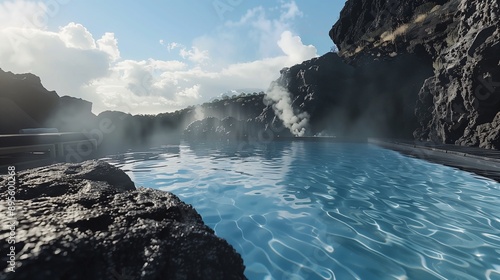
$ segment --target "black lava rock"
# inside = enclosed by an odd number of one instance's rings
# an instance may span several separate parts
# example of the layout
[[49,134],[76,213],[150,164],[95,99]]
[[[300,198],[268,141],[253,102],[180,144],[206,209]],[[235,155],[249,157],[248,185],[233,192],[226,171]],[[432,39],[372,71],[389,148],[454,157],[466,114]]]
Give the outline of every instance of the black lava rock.
[[[413,135],[416,139],[444,143],[495,149],[500,149],[500,143],[500,62],[500,3],[495,0],[348,0],[337,21],[330,32],[330,36],[339,49],[339,55],[349,64],[363,68],[377,60],[390,60],[403,55],[408,55],[427,62],[433,69],[433,73],[420,80],[419,90],[411,93],[419,98],[414,108],[417,121]],[[403,87],[407,84],[393,81]],[[412,64],[405,67],[412,68]]]
[[[0,233],[2,258],[0,279],[207,279],[244,279],[244,266],[241,256],[224,240],[215,236],[214,231],[204,224],[200,215],[190,206],[171,193],[147,188],[135,188],[133,183],[123,171],[101,161],[89,161],[78,164],[60,164],[19,172],[16,176],[15,211],[17,223],[14,229],[16,245],[9,244],[11,229],[2,226]],[[7,189],[8,177],[3,175],[0,179],[0,199],[5,202],[11,197]],[[9,272],[10,266],[5,260],[5,253],[10,251],[10,246],[15,246],[16,258],[14,272]],[[1,203],[0,208],[2,225],[8,225],[12,221],[7,214],[7,204]]]

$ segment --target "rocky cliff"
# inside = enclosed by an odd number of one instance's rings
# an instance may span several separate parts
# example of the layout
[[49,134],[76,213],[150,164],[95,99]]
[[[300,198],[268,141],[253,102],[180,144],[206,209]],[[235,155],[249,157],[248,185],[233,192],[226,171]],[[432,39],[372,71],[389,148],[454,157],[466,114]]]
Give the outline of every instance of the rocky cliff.
[[60,97],[55,91],[48,91],[42,84],[40,78],[32,74],[14,74],[11,72],[6,72],[0,69],[0,134],[18,133],[20,129],[29,128],[52,127],[58,128],[61,131],[81,131],[95,122],[95,116],[91,111],[92,104],[90,102],[67,96]]
[[[410,92],[412,96],[418,96],[418,101],[415,106],[415,116],[418,123],[413,134],[417,139],[496,149],[500,148],[500,42],[499,20],[500,14],[499,1],[493,0],[348,0],[340,15],[339,19],[330,32],[330,36],[339,48],[339,54],[346,62],[354,67],[363,68],[376,64],[381,60],[393,61],[402,56],[409,56],[421,61],[428,61],[428,66],[432,66],[433,73],[420,81],[419,90]],[[407,87],[406,83],[395,81],[401,87]],[[415,67],[411,63],[406,68]]]
[[[124,172],[106,163],[98,161],[88,161],[78,164],[60,164],[18,172],[14,180],[12,176],[0,176],[0,198],[2,202],[0,206],[0,221],[3,226],[0,230],[0,248],[3,255],[0,265],[0,279],[210,279],[245,279],[242,258],[226,241],[215,236],[214,231],[204,224],[201,217],[191,206],[184,203],[171,193],[153,189],[135,188],[134,184]],[[11,262],[4,260],[11,251],[15,254]]]
[[292,105],[297,112],[306,112],[309,116],[308,135],[320,134],[341,136],[346,137],[350,136],[363,137],[371,136],[386,137],[411,137],[417,121],[413,111],[417,98],[416,92],[420,89],[422,81],[432,73],[430,62],[425,58],[403,55],[393,59],[366,59],[361,67],[346,64],[336,53],[328,53],[322,56],[282,70],[281,77],[275,82],[285,88],[291,96]]

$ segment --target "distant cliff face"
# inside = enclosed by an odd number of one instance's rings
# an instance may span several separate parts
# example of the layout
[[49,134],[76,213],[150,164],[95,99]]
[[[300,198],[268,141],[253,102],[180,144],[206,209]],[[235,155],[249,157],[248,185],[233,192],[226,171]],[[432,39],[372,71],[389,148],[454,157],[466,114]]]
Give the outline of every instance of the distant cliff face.
[[[341,57],[348,63],[357,67],[365,67],[374,63],[380,59],[392,60],[406,54],[422,61],[429,60],[433,68],[433,74],[422,80],[419,91],[411,93],[419,97],[414,109],[418,124],[413,134],[416,138],[426,140],[499,149],[500,145],[500,42],[499,19],[500,15],[499,2],[495,0],[413,0],[409,1],[393,0],[348,0],[337,22],[330,32],[330,36],[339,48]],[[401,88],[407,84],[400,83]]]
[[9,133],[18,133],[19,129],[28,128],[53,127],[57,128],[61,131],[72,131],[79,132],[91,123],[95,117],[91,112],[92,105],[90,102],[67,96],[59,97],[55,91],[49,91],[43,87],[39,77],[32,74],[14,74],[10,72],[6,72],[0,69],[0,133],[4,134]]
[[41,84],[40,80],[37,76],[30,74],[22,74],[16,75],[10,72],[5,72],[0,69],[0,83],[1,87],[0,96],[0,133],[17,133],[19,129],[23,128],[38,127],[42,127],[44,122],[50,117],[52,112],[57,108],[59,98],[56,93],[47,91]]
[[307,134],[314,135],[318,134],[354,137],[376,136],[381,137],[412,137],[413,131],[417,125],[417,120],[414,114],[414,105],[417,100],[417,95],[423,80],[432,74],[432,66],[428,58],[403,55],[391,59],[366,57],[359,60],[360,67],[347,64],[336,53],[328,53],[322,56],[282,70],[281,77],[275,82],[288,91],[295,112],[303,112],[309,115],[309,123],[307,129]]

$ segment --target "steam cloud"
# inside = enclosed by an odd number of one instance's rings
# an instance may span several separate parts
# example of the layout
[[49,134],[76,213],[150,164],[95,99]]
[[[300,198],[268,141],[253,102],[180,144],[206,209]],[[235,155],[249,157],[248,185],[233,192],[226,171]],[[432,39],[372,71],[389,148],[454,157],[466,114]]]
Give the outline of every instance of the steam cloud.
[[199,105],[195,107],[195,120],[201,120],[205,118],[205,116],[204,109],[200,106]]
[[275,113],[283,122],[284,126],[288,128],[291,132],[293,134],[300,137],[305,135],[308,126],[310,115],[306,112],[299,112],[293,109],[291,95],[286,89],[279,85],[274,81],[267,92],[265,97],[266,101],[272,104],[273,109]]

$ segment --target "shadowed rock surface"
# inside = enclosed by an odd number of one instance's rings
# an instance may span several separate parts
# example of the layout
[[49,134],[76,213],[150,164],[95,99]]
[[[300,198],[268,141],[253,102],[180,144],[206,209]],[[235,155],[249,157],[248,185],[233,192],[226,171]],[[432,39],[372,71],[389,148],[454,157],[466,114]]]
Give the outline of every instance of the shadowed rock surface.
[[500,60],[500,34],[499,25],[500,9],[498,0],[348,0],[337,22],[330,32],[330,36],[339,48],[339,54],[347,63],[359,67],[365,67],[367,59],[371,63],[376,60],[385,59],[391,60],[405,54],[424,60],[430,60],[435,73],[422,80],[419,92],[414,92],[418,99],[415,109],[418,124],[415,128],[414,135],[416,139],[445,143],[496,149],[500,148]]
[[0,69],[0,134],[18,133],[19,130],[25,128],[55,127],[62,131],[74,131],[78,132],[87,127],[95,126],[94,122],[96,116],[91,113],[92,103],[81,99],[67,96],[60,97],[55,91],[49,91],[43,86],[39,77],[29,73],[25,74],[14,74],[11,72],[6,72]]
[[[16,235],[17,264],[14,273],[7,271],[7,263],[3,260],[0,265],[0,279],[226,279],[244,279],[244,266],[240,255],[224,240],[215,236],[213,231],[204,224],[201,217],[191,206],[184,203],[171,193],[147,188],[135,188],[133,183],[124,172],[106,163],[98,161],[88,161],[80,164],[60,164],[19,172],[16,197],[17,220]],[[6,242],[11,231],[3,226],[0,232],[1,252],[7,252],[10,245]],[[0,178],[0,199],[7,202],[6,175]],[[6,206],[3,202],[0,207],[2,225],[7,225]]]
[[[290,132],[282,126],[272,127],[272,120],[268,122],[264,117],[263,121],[259,118],[241,121],[231,117],[227,117],[221,120],[213,117],[209,117],[202,120],[192,122],[184,131],[184,139],[189,142],[196,141],[202,141],[245,142],[250,143],[256,141],[267,142],[279,137],[290,137],[294,136]],[[274,116],[274,113],[270,115]]]
[[402,55],[393,59],[365,59],[362,66],[354,66],[346,64],[336,53],[328,53],[322,56],[282,70],[280,78],[275,82],[287,90],[291,96],[293,108],[297,111],[303,111],[310,115],[308,135],[315,135],[319,133],[326,135],[365,137],[386,137],[411,138],[417,122],[414,112],[418,92],[424,79],[433,73],[429,60],[409,55]]

